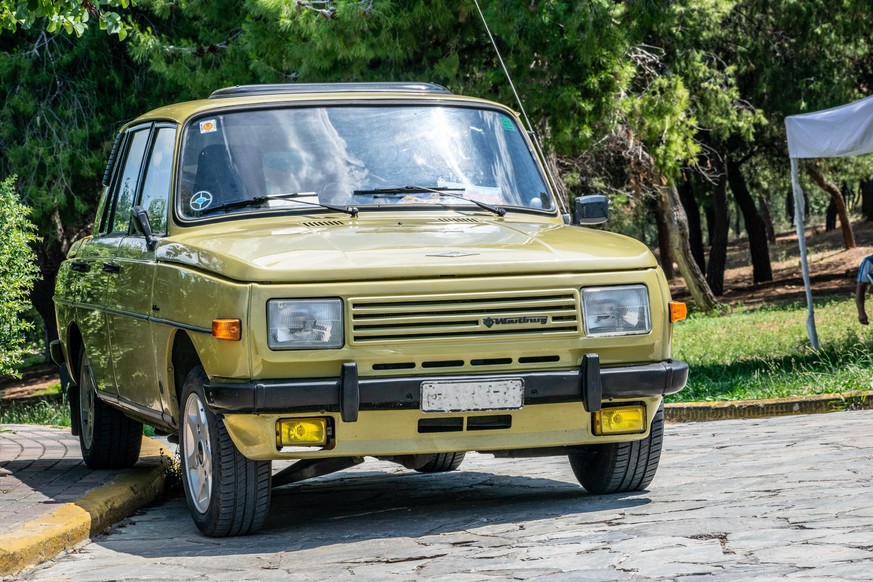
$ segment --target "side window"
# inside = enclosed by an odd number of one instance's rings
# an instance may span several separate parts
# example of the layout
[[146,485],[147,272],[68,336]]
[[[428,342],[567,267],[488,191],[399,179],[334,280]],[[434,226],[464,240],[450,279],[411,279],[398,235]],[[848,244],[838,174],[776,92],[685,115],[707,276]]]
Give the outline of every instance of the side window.
[[146,170],[140,205],[148,212],[152,229],[155,235],[166,234],[167,227],[168,205],[171,182],[172,166],[176,132],[175,128],[164,127],[158,128]]
[[115,206],[110,231],[116,233],[127,233],[133,204],[146,145],[149,133],[148,127],[134,132],[129,140],[124,163],[118,180],[115,186]]

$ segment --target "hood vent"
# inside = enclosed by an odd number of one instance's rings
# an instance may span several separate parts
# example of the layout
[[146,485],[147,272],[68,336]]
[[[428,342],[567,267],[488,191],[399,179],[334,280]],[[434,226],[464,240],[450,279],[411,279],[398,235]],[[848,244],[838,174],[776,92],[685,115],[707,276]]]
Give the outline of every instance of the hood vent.
[[304,222],[303,225],[310,228],[317,228],[337,226],[343,226],[346,224],[344,222],[337,220],[323,220],[321,221],[314,221]]
[[479,223],[483,222],[482,220],[477,218],[471,217],[447,217],[438,219],[438,222],[459,223]]

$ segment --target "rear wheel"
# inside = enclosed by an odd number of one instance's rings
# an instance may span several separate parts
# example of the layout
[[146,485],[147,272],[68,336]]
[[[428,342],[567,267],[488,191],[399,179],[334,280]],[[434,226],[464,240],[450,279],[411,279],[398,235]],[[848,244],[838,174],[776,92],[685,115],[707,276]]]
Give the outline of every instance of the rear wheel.
[[86,465],[92,469],[113,469],[126,468],[135,464],[139,457],[142,439],[142,424],[129,418],[118,410],[110,406],[98,398],[95,374],[83,349],[79,361],[78,411],[80,448]]
[[653,420],[649,436],[641,440],[579,447],[579,452],[569,453],[569,460],[574,473],[580,484],[591,494],[606,494],[641,490],[648,486],[654,478],[659,462],[663,439],[664,411],[662,402]]
[[188,505],[196,525],[206,536],[223,537],[254,533],[263,526],[269,510],[271,490],[271,461],[250,461],[237,450],[229,435],[223,422],[206,405],[203,387],[206,381],[205,371],[199,365],[189,373],[183,386],[181,407],[182,413],[179,442],[184,488]]
[[430,460],[422,466],[415,469],[417,471],[423,473],[435,473],[452,471],[457,469],[461,464],[465,457],[465,452],[458,452],[454,453],[446,453],[434,454]]

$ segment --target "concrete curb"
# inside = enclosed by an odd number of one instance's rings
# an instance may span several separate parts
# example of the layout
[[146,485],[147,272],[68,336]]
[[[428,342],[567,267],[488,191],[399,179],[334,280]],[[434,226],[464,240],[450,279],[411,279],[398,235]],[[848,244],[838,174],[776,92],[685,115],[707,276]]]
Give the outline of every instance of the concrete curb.
[[62,551],[70,549],[126,517],[134,511],[150,503],[164,491],[165,473],[172,457],[159,442],[143,437],[141,459],[137,466],[120,472],[110,483],[92,490],[74,503],[63,504],[44,516],[29,521],[19,527],[17,531],[0,534],[0,576],[8,576],[50,559]]
[[815,414],[850,410],[873,409],[873,391],[858,391],[843,393],[815,395],[782,399],[746,400],[710,402],[675,403],[665,404],[665,419],[669,422],[685,422],[759,418],[799,414]]

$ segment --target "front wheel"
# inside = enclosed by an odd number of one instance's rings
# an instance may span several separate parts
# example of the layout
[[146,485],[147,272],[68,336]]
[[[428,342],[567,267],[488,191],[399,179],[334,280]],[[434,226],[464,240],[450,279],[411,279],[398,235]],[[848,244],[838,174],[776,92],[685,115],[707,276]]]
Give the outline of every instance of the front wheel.
[[269,510],[271,490],[271,461],[250,461],[237,450],[229,435],[223,422],[205,405],[204,386],[207,378],[203,368],[198,366],[189,373],[183,386],[181,406],[182,410],[180,444],[182,479],[188,505],[196,525],[208,537],[224,537],[254,533],[263,526]]
[[642,490],[650,484],[654,477],[658,467],[663,440],[664,408],[662,402],[653,419],[649,436],[641,440],[628,442],[591,445],[577,448],[578,452],[570,453],[569,460],[574,473],[581,485],[591,494],[607,494]]
[[100,400],[97,394],[97,385],[94,372],[83,349],[79,361],[78,416],[79,439],[82,456],[87,466],[92,469],[119,469],[133,466],[139,458],[142,439],[142,424],[127,417],[123,413]]

